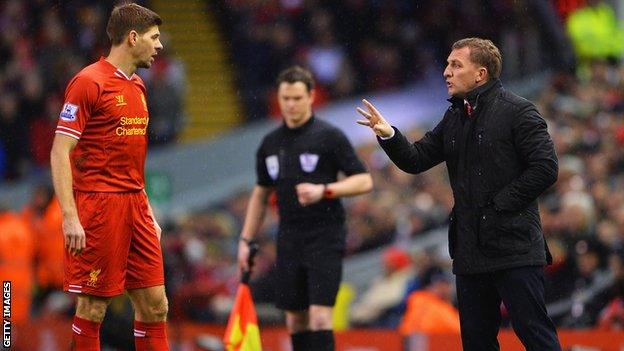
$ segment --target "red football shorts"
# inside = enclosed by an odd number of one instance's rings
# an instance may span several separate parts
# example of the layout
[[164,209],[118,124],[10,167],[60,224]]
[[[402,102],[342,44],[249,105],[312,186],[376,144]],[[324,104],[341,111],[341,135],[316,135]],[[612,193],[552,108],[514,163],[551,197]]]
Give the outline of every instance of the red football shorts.
[[102,193],[74,192],[79,218],[85,232],[86,246],[81,255],[73,256],[66,250],[64,262],[65,266],[64,289],[66,291],[104,297],[110,297],[122,294],[124,290],[150,287],[164,284],[164,273],[161,246],[157,236],[154,222],[149,213],[147,197],[143,191],[128,193]]

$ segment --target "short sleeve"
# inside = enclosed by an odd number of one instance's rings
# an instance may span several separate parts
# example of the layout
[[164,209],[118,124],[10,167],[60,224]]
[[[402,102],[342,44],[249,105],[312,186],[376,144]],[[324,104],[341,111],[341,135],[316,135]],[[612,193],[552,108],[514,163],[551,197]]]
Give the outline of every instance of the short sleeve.
[[82,76],[76,76],[70,83],[66,89],[64,103],[59,115],[59,119],[55,133],[66,135],[80,140],[80,138],[87,122],[91,116],[99,96],[99,90],[98,86],[92,79]]
[[274,181],[271,177],[269,173],[269,168],[274,169],[272,172],[276,177],[279,171],[279,166],[278,162],[277,155],[270,156],[266,156],[263,146],[264,142],[258,149],[256,153],[256,167],[257,183],[258,185],[267,187],[274,186]]
[[335,161],[338,166],[338,168],[348,176],[367,172],[366,168],[357,155],[352,145],[342,131],[336,130],[333,137],[334,143],[334,155]]

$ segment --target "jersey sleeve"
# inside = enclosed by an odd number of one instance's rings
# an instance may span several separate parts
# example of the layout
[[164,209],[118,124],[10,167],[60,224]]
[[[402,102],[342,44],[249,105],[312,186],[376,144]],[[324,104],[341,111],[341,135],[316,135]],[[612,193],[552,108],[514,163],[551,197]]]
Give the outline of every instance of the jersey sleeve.
[[[256,153],[256,165],[257,185],[269,187],[274,185],[274,181],[269,174],[268,167],[280,167],[277,164],[278,161],[276,156],[274,156],[275,160],[269,159],[266,155],[264,151],[263,143],[258,149]],[[273,163],[277,163],[274,165]]]
[[338,166],[338,168],[348,176],[355,174],[366,173],[367,171],[364,165],[357,155],[352,145],[345,135],[340,130],[336,130],[333,137],[335,144],[333,149],[335,161]]
[[82,76],[76,76],[70,83],[66,89],[64,103],[59,115],[59,119],[55,133],[66,135],[79,140],[86,124],[94,110],[94,108],[99,96],[99,89],[97,83],[88,77]]

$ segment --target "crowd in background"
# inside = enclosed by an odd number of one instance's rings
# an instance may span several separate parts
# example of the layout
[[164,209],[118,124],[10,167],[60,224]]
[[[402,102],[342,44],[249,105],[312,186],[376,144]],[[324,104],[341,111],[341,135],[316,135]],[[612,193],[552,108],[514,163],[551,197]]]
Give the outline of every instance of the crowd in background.
[[[49,156],[59,113],[63,104],[65,87],[79,70],[106,55],[110,46],[106,31],[106,21],[115,1],[111,0],[94,2],[83,0],[67,2],[8,0],[0,3],[0,182],[16,180],[31,176],[37,177],[47,173],[49,166]],[[150,115],[150,141],[154,143],[174,141],[181,124],[184,72],[179,67],[179,63],[164,51],[157,58],[151,73],[138,72],[147,79]]]
[[[555,262],[546,269],[547,298],[556,323],[559,327],[624,329],[624,155],[620,150],[624,145],[624,68],[618,62],[591,58],[583,75],[563,72],[553,75],[549,84],[533,98],[547,121],[559,156],[560,170],[558,182],[540,199],[541,223]],[[404,2],[386,2],[378,7],[365,1],[347,1],[334,9],[319,7],[312,11],[305,2],[290,1],[292,8],[271,7],[259,12],[256,8],[273,2],[228,1],[229,9],[256,29],[238,35],[261,36],[246,50],[268,50],[256,58],[273,61],[262,63],[275,70],[292,58],[308,60],[328,98],[338,98],[358,91],[396,88],[409,79],[426,76],[429,64],[440,65],[439,55],[446,55],[448,41],[455,37],[451,30],[425,31],[426,10],[442,14],[438,2],[423,2],[422,20],[405,15],[414,10],[400,6]],[[347,256],[386,246],[383,276],[372,278],[368,291],[355,291],[358,297],[349,314],[352,325],[408,328],[416,324],[428,329],[432,323],[414,320],[409,311],[437,299],[443,315],[453,316],[452,278],[448,274],[448,259],[431,252],[408,252],[406,243],[432,229],[445,227],[453,201],[444,165],[417,176],[408,175],[394,167],[374,142],[357,148],[374,179],[374,193],[344,200],[347,213]],[[46,166],[48,151],[65,84],[72,74],[86,63],[97,59],[108,45],[102,32],[106,12],[98,5],[84,5],[76,1],[63,10],[72,11],[75,24],[37,2],[6,1],[0,16],[0,151],[0,170],[10,180],[29,170]],[[223,321],[238,283],[235,255],[249,193],[242,191],[221,204],[162,224],[167,288],[171,300],[171,317],[205,321]],[[31,202],[21,214],[0,210],[0,244],[14,248],[0,251],[0,271],[12,273],[29,288],[15,292],[15,302],[25,299],[23,321],[36,314],[71,314],[71,296],[59,292],[62,282],[61,258],[63,254],[60,211],[48,187],[34,189]],[[275,258],[276,212],[273,205],[260,234],[261,250],[254,268],[253,293],[259,303],[272,302],[272,264]],[[145,77],[149,86],[183,87],[183,73],[172,57],[159,62]],[[437,48],[410,48],[412,35],[428,36],[443,33]],[[375,23],[362,39],[345,41],[347,27],[366,24]],[[106,318],[123,320],[130,308],[125,300],[116,301]],[[386,58],[401,75],[373,78]],[[257,89],[266,89],[270,83],[252,75],[265,75],[264,69],[245,77]],[[367,6],[360,17],[347,18],[339,13],[349,6]],[[337,82],[347,68],[353,83]],[[425,131],[413,130],[408,138],[415,140]],[[500,26],[519,29],[499,18]],[[383,35],[408,40],[396,43]],[[328,68],[340,56],[343,64]],[[440,320],[433,325],[457,326]],[[417,39],[418,45],[430,45],[426,40]],[[518,75],[531,66],[520,65]],[[21,38],[14,28],[30,35]],[[281,44],[285,54],[274,54]],[[443,20],[430,25],[449,26]],[[156,142],[175,137],[159,137]],[[490,2],[502,6],[509,2]],[[370,61],[363,59],[372,52]]]
[[505,58],[505,76],[511,79],[553,67],[570,70],[573,60],[571,48],[565,46],[564,34],[561,23],[565,13],[545,1],[470,0],[466,1],[412,1],[402,0],[380,1],[353,0],[340,2],[319,0],[259,1],[220,0],[211,3],[228,36],[233,59],[238,69],[238,87],[250,119],[264,118],[268,114],[275,117],[279,114],[274,93],[274,79],[279,71],[292,64],[299,64],[310,68],[316,77],[318,85],[317,104],[363,92],[397,89],[409,83],[438,77],[446,62],[449,47],[454,41],[466,36],[480,36],[490,38],[499,44]]

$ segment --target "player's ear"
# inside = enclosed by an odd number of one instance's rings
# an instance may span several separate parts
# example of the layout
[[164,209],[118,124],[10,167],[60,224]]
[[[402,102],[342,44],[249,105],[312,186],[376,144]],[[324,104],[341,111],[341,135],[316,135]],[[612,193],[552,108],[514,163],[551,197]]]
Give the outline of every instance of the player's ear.
[[128,35],[127,39],[130,46],[135,46],[139,38],[139,35],[137,31],[135,30],[130,30],[128,34]]
[[315,99],[316,95],[316,91],[315,89],[311,89],[309,95],[310,93],[311,102],[313,103]]

